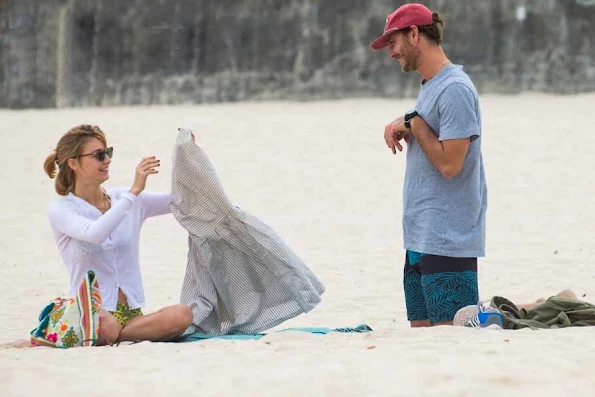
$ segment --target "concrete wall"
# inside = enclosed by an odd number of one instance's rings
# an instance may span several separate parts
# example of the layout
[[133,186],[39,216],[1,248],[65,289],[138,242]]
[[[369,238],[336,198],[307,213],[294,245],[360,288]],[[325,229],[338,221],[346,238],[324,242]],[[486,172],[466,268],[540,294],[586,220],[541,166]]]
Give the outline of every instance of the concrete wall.
[[[358,96],[414,96],[418,88],[418,75],[402,74],[395,62],[388,59],[387,52],[370,50],[368,45],[382,30],[386,15],[405,1],[366,0],[44,0],[0,0],[0,107],[20,108],[33,107],[195,103],[263,99],[313,99]],[[443,16],[446,22],[444,49],[453,62],[465,65],[481,92],[515,93],[530,90],[568,94],[595,90],[595,0],[430,0],[425,3]]]

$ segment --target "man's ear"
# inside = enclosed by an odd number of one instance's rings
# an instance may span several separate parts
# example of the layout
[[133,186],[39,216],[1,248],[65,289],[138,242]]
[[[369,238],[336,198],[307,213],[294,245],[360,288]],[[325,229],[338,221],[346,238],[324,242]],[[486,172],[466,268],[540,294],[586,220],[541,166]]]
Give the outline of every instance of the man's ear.
[[417,26],[411,26],[410,35],[411,33],[411,39],[414,44],[417,44],[419,41],[420,36],[419,31]]

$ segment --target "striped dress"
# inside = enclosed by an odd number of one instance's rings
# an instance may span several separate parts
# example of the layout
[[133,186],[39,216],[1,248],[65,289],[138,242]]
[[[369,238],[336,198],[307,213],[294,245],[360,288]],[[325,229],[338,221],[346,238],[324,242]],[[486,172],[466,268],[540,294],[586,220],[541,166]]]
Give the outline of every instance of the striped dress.
[[312,310],[321,300],[324,286],[301,259],[287,246],[273,229],[252,215],[233,205],[227,196],[212,164],[205,153],[192,141],[190,130],[180,129],[173,152],[171,209],[176,219],[189,233],[189,249],[187,267],[181,294],[181,303],[190,306],[193,312],[193,323],[187,331],[219,335],[241,333],[256,333],[264,331],[300,314]]

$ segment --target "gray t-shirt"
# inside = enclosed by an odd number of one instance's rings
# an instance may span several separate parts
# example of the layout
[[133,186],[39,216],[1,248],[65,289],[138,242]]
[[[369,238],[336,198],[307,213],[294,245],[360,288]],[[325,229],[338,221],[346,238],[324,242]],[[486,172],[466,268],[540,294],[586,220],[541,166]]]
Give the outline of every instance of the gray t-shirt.
[[459,65],[449,65],[444,67],[431,79],[422,85],[416,105],[416,110],[441,141],[453,139],[472,138],[461,171],[451,179],[445,179],[433,165],[413,136],[408,145],[403,197],[403,228],[405,249],[427,254],[455,257],[485,257],[485,218],[487,206],[487,191],[481,149],[481,115],[477,91],[469,77]]

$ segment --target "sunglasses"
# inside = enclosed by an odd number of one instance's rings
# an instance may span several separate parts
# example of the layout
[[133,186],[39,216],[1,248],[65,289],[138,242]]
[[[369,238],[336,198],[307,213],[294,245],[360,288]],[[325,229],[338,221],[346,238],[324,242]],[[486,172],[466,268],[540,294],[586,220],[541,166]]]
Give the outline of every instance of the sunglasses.
[[96,151],[92,153],[81,155],[79,157],[91,156],[95,158],[100,162],[102,162],[105,160],[106,156],[110,158],[111,159],[113,155],[113,147],[109,147],[104,150],[98,151]]

